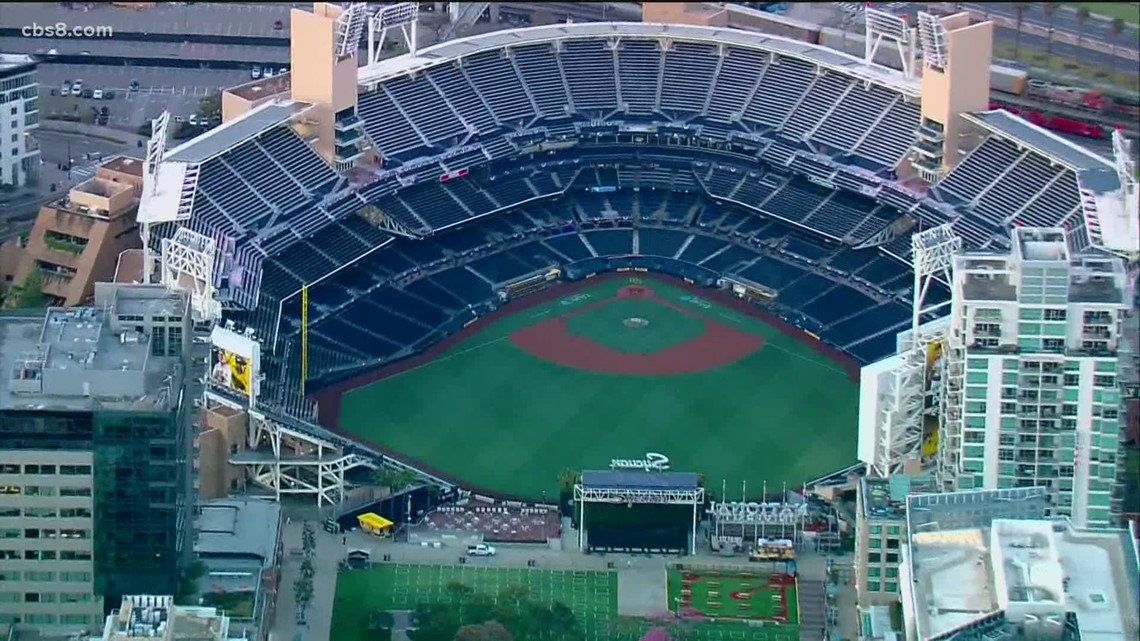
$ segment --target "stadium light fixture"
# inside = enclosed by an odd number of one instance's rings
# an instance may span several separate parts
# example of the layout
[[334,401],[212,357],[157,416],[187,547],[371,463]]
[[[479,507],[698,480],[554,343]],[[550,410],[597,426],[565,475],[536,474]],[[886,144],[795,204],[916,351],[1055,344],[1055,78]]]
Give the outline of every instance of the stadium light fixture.
[[368,21],[368,55],[367,66],[372,66],[378,64],[382,55],[382,46],[390,30],[398,29],[403,36],[407,44],[409,52],[414,55],[417,50],[417,29],[419,9],[419,4],[414,2],[402,2],[379,6]]
[[363,36],[365,23],[368,19],[367,3],[351,3],[337,20],[337,59],[340,60],[350,56],[358,50]]
[[866,30],[864,59],[867,65],[878,65],[876,58],[883,44],[892,45],[897,50],[904,75],[911,77],[915,74],[916,46],[916,36],[905,15],[896,15],[886,11],[873,9],[868,6],[863,10]]

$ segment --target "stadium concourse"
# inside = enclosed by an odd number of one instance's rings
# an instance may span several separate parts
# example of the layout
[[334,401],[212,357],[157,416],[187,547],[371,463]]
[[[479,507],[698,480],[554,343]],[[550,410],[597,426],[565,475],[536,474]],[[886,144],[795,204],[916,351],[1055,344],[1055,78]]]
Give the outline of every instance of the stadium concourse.
[[[725,275],[751,286],[767,310],[863,363],[895,350],[896,332],[911,325],[911,235],[921,230],[949,223],[968,249],[1003,247],[1012,225],[1065,226],[1077,249],[1104,242],[1103,228],[1086,226],[1090,198],[1121,188],[1112,163],[1004,112],[951,113],[955,123],[968,121],[977,144],[968,154],[950,154],[935,184],[914,178],[909,159],[942,141],[943,125],[925,118],[919,80],[838,52],[784,38],[709,27],[631,23],[585,23],[502,31],[450,41],[358,69],[356,104],[320,112],[298,95],[304,70],[294,65],[294,100],[273,100],[167,153],[163,163],[180,164],[186,171],[177,224],[217,242],[220,257],[212,274],[226,305],[225,319],[251,330],[263,345],[259,410],[306,421],[316,416],[312,401],[299,394],[305,377],[310,391],[415,355],[500,305],[505,285],[536,274],[574,278],[617,269],[643,269],[671,274],[711,288]],[[307,122],[333,112],[337,158],[322,157]],[[365,140],[376,161],[350,168],[339,154]]]

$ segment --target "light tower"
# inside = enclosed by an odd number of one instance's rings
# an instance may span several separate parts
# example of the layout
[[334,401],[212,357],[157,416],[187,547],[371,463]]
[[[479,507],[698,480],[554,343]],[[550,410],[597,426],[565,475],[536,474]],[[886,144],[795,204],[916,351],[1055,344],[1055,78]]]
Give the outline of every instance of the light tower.
[[368,21],[368,57],[365,66],[373,66],[380,62],[382,55],[382,47],[390,30],[398,29],[407,43],[409,52],[414,55],[417,50],[417,29],[419,4],[414,2],[402,2],[392,4],[382,5],[372,16]]
[[163,202],[158,176],[165,153],[169,116],[169,112],[165,110],[157,118],[151,121],[151,136],[148,142],[143,177],[144,186],[137,217],[143,249],[143,268],[142,283],[150,284],[155,268],[151,243],[151,226],[166,219],[161,210],[164,204],[169,205]]
[[867,7],[863,10],[865,22],[865,62],[870,65],[877,65],[875,58],[883,45],[892,46],[898,53],[903,73],[908,77],[913,77],[916,72],[916,55],[917,51],[915,30],[908,24],[908,15],[897,15],[884,11]]
[[907,463],[920,461],[926,411],[926,398],[932,354],[945,343],[947,323],[942,319],[924,323],[924,318],[937,313],[950,302],[928,302],[931,288],[936,280],[950,281],[953,258],[961,249],[961,243],[948,224],[917,233],[912,238],[912,266],[914,273],[911,328],[900,334],[897,354],[864,368],[860,379],[868,414],[860,419],[860,457],[876,476],[887,477],[900,471]]

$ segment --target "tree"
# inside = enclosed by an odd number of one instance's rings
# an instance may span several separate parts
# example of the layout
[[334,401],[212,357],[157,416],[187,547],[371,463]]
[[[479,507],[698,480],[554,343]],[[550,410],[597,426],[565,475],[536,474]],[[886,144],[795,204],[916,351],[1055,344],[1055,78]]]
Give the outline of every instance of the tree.
[[391,612],[384,610],[374,610],[369,613],[369,630],[374,632],[389,633],[394,626],[395,621]]
[[1091,14],[1090,10],[1085,5],[1080,5],[1077,9],[1077,18],[1079,27],[1078,36],[1078,48],[1082,45],[1087,20],[1088,20]]
[[302,535],[302,549],[305,556],[310,557],[314,554],[316,545],[315,531],[311,522],[306,521],[303,526]]
[[198,114],[203,117],[209,120],[216,119],[221,117],[221,98],[219,93],[210,93],[200,99],[198,109]]
[[294,583],[294,599],[295,607],[298,613],[305,611],[312,600],[314,590],[312,580],[299,577]]
[[580,477],[580,472],[569,468],[563,468],[559,473],[559,481],[560,487],[563,492],[572,492],[575,484],[579,483]]
[[500,623],[496,621],[490,621],[482,624],[467,625],[460,628],[454,637],[455,641],[514,641],[515,637]]
[[1020,42],[1023,23],[1024,15],[1028,8],[1028,3],[1022,2],[1018,2],[1013,4],[1016,14],[1015,48],[1014,53],[1014,58],[1020,60]]
[[1052,50],[1054,26],[1055,16],[1056,12],[1060,6],[1060,3],[1052,2],[1043,3],[1043,10],[1048,20],[1049,31],[1047,41],[1047,53],[1050,57],[1052,54]]
[[310,558],[306,557],[302,561],[300,568],[300,576],[305,580],[312,581],[315,573],[312,563]]
[[409,487],[415,485],[418,478],[415,472],[410,469],[401,467],[397,468],[386,467],[382,466],[372,471],[372,480],[374,484],[380,487],[387,487],[392,494],[396,494]]
[[1117,17],[1112,19],[1111,28],[1111,41],[1113,60],[1117,60],[1116,51],[1119,37],[1123,32],[1125,28],[1125,20],[1121,18]]
[[43,283],[43,274],[41,269],[37,266],[33,266],[20,284],[18,296],[16,298],[16,306],[20,308],[40,308],[46,306],[47,300],[42,291]]

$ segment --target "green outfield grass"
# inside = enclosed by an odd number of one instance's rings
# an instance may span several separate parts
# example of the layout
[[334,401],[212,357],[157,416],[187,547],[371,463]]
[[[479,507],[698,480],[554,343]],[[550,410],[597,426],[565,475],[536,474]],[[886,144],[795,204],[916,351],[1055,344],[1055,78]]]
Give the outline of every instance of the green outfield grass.
[[[340,428],[434,467],[486,491],[536,498],[557,495],[559,469],[605,469],[612,458],[641,458],[647,450],[671,457],[673,470],[702,472],[712,488],[724,480],[736,488],[745,480],[750,488],[798,484],[852,463],[855,457],[858,388],[841,368],[806,345],[754,319],[662,283],[650,282],[658,296],[767,339],[767,344],[747,358],[713,370],[677,376],[626,376],[593,374],[542,361],[513,346],[508,335],[515,330],[613,296],[626,279],[608,281],[502,319],[429,364],[345,393],[342,399]],[[644,350],[683,339],[690,320],[660,305],[637,312],[651,321],[650,326],[631,332],[620,323],[627,311],[619,306],[646,301],[614,301],[571,319],[579,331],[590,331],[594,340],[616,349]]]
[[367,628],[369,613],[374,610],[411,609],[418,603],[445,602],[452,598],[446,587],[456,581],[484,594],[496,595],[505,588],[520,585],[527,587],[533,600],[547,604],[561,602],[575,612],[585,634],[585,641],[637,641],[645,631],[657,625],[671,628],[680,624],[686,631],[684,638],[690,641],[798,641],[798,627],[789,625],[756,627],[734,622],[652,622],[634,618],[617,616],[617,573],[610,571],[581,571],[475,566],[452,566],[401,564],[383,564],[368,570],[342,572],[338,575],[330,638],[339,641],[372,641]]

